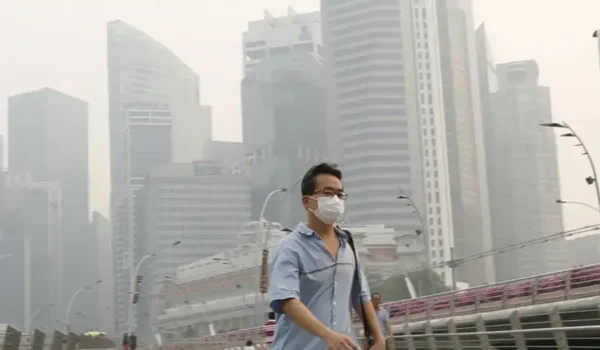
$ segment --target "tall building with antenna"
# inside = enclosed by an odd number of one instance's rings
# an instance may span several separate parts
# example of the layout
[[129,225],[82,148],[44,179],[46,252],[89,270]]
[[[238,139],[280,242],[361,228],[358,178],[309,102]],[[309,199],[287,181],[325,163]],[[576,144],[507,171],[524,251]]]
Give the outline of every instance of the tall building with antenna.
[[287,16],[275,17],[265,10],[264,19],[248,23],[248,29],[243,34],[243,53],[244,77],[241,84],[243,132],[244,147],[249,164],[252,193],[251,198],[252,217],[257,219],[267,195],[274,189],[285,187],[289,189],[288,193],[273,200],[273,204],[267,209],[265,218],[283,223],[285,227],[292,227],[306,218],[301,204],[299,181],[308,168],[316,163],[327,159],[326,91],[323,68],[320,17],[318,12],[299,14],[289,7]]

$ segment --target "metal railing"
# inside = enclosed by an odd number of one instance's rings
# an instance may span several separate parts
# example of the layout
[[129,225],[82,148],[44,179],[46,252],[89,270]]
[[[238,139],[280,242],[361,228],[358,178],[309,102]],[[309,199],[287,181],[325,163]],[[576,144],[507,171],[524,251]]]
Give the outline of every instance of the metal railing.
[[[381,306],[389,311],[392,324],[405,324],[428,320],[517,308],[525,306],[591,297],[600,295],[600,264],[596,264],[562,271],[519,279],[423,297],[386,303]],[[205,344],[209,346],[219,346],[241,344],[249,339],[258,344],[264,343],[265,333],[264,327],[256,327],[247,329],[223,333],[191,340],[195,344]]]

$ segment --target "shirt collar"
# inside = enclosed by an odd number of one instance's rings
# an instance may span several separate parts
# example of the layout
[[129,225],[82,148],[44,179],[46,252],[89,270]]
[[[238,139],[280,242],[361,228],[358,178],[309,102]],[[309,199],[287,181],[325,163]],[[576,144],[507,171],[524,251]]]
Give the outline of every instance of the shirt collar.
[[[306,226],[306,224],[301,222],[297,226],[295,230],[297,232],[304,236],[312,236],[316,234],[315,232]],[[346,233],[336,226],[335,230],[338,235],[339,236],[345,240],[347,237]]]

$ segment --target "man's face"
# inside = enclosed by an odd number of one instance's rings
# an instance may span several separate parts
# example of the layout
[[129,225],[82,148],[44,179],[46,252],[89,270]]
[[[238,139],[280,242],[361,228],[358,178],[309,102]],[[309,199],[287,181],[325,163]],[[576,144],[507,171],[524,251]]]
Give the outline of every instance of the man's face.
[[336,177],[332,175],[326,174],[319,174],[315,179],[315,191],[311,195],[303,197],[302,201],[305,208],[315,210],[318,208],[317,199],[320,197],[327,197],[340,196],[340,198],[345,199],[346,196],[343,190],[343,186],[341,181]]
[[380,294],[373,294],[371,298],[373,304],[375,308],[378,308],[381,303],[382,299]]

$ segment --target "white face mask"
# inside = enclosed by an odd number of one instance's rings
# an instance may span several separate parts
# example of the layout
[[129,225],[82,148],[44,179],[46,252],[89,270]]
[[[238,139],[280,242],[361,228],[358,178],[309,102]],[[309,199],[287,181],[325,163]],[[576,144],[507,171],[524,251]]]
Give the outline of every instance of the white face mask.
[[343,214],[345,210],[345,202],[337,196],[331,197],[319,197],[317,198],[309,197],[317,200],[318,208],[315,210],[309,209],[319,220],[325,224],[329,225],[333,225]]

